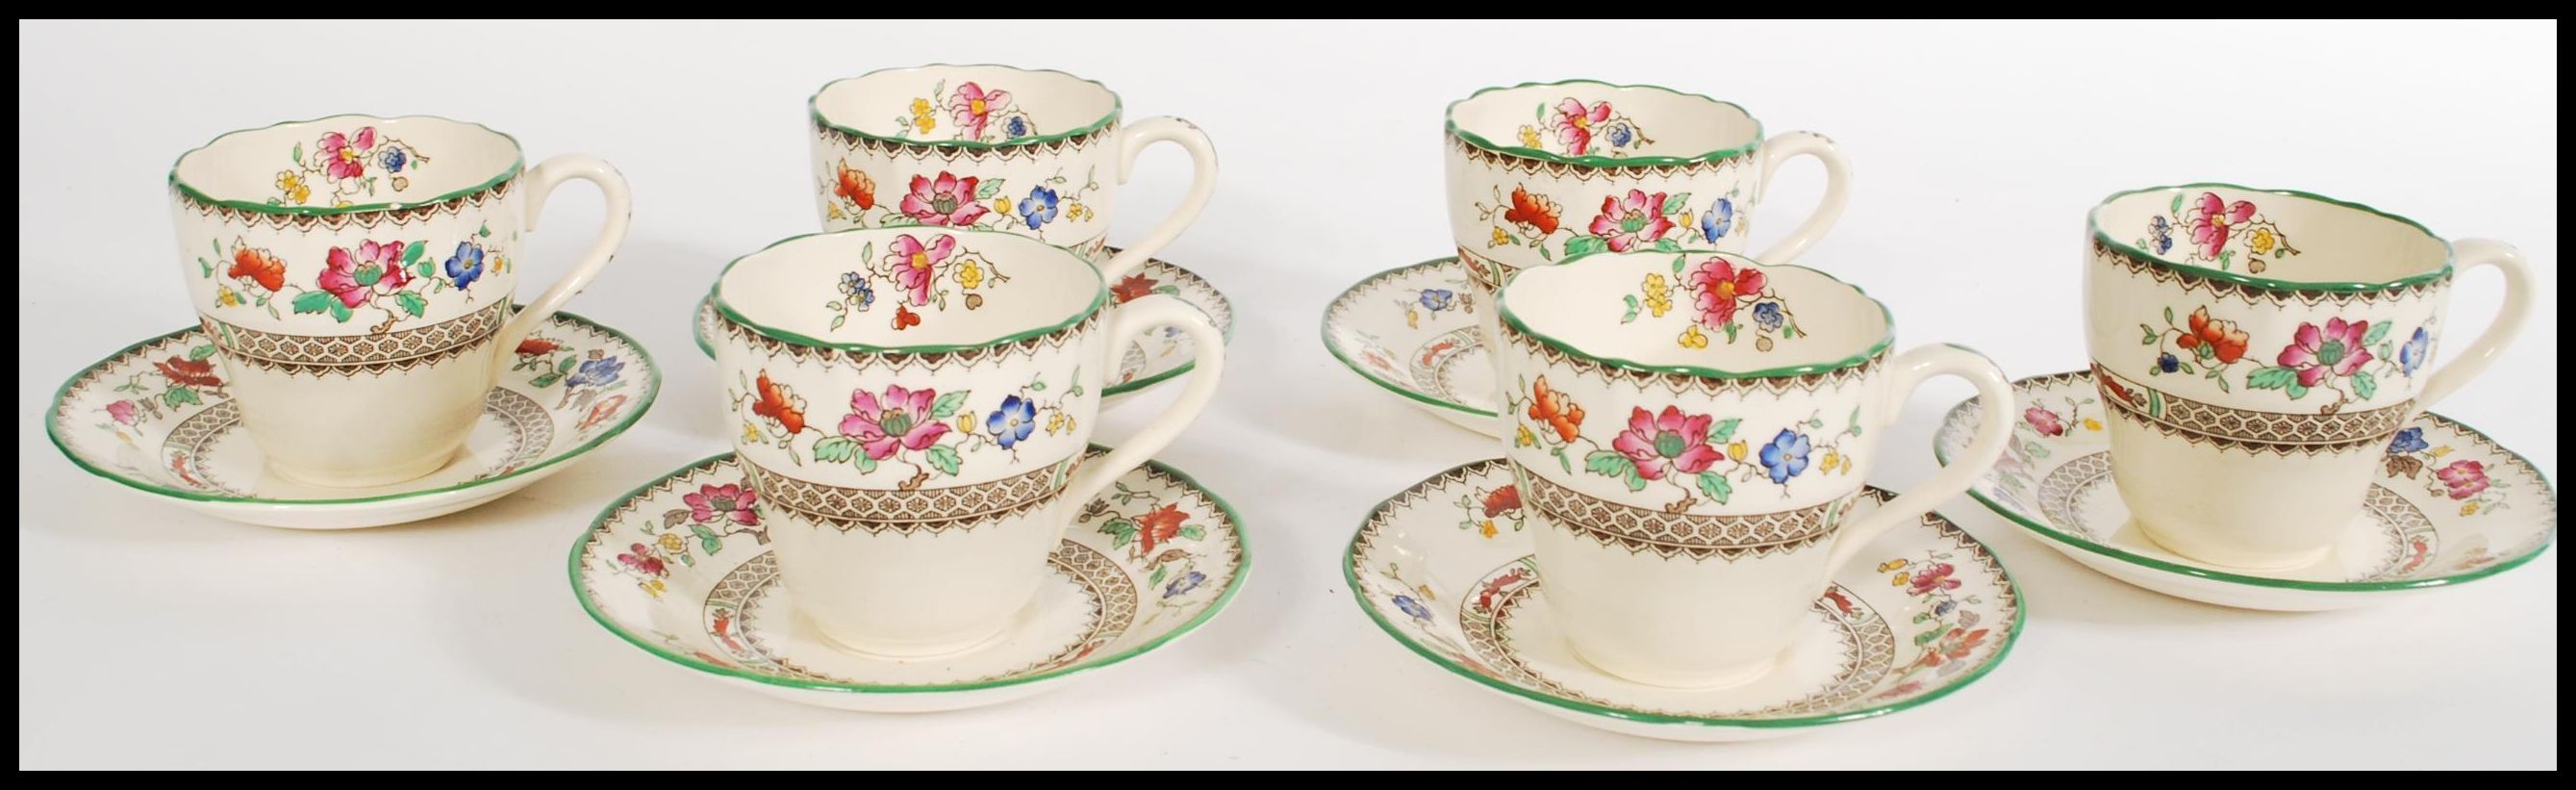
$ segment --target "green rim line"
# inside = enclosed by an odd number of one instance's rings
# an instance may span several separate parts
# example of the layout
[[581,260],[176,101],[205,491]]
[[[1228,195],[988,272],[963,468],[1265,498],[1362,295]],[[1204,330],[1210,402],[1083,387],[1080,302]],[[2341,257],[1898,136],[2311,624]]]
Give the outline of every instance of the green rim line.
[[[236,130],[219,135],[206,143],[182,153],[173,163],[167,178],[169,183],[189,199],[202,203],[245,212],[278,215],[323,216],[395,211],[454,200],[487,190],[518,177],[525,170],[523,149],[515,138],[481,124],[432,115],[412,115],[389,117],[345,113],[311,119],[280,122],[263,127]],[[452,191],[421,201],[356,204],[345,206],[283,206],[259,202],[217,199],[187,183],[179,177],[179,166],[190,157],[234,136],[268,131],[282,127],[315,124],[341,118],[364,119],[372,125],[409,120],[433,120],[468,125],[500,138],[509,144],[512,152],[511,163],[502,173],[472,186]]]
[[[1069,316],[1048,325],[1016,331],[999,337],[971,343],[892,346],[827,341],[753,321],[741,314],[724,297],[723,285],[727,275],[743,261],[784,245],[810,238],[855,234],[883,234],[897,232],[902,228],[853,228],[843,230],[795,235],[774,242],[757,251],[733,259],[720,271],[710,295],[721,316],[771,339],[799,346],[831,349],[853,353],[898,355],[950,353],[1002,345],[1056,333],[1072,327],[1098,314],[1107,303],[1108,289],[1097,270],[1085,263],[1083,267],[1093,284],[1093,292],[1088,305]],[[1009,232],[972,229],[941,228],[941,232],[966,237],[1006,238],[1044,245],[1041,241]]]
[[1499,417],[1497,413],[1443,400],[1384,378],[1369,370],[1348,355],[1335,335],[1334,314],[1357,297],[1361,290],[1379,284],[1378,280],[1402,273],[1431,269],[1460,262],[1456,256],[1448,256],[1408,265],[1393,267],[1368,276],[1338,295],[1328,306],[1321,328],[1323,342],[1327,350],[1336,360],[1365,379],[1392,393],[1426,405],[1482,417]]
[[[2114,192],[2087,214],[2087,227],[2095,240],[2131,257],[2165,269],[2269,291],[2300,293],[2332,292],[2337,293],[2375,292],[2404,288],[2441,280],[2453,275],[2455,253],[2449,242],[2413,219],[2365,205],[2298,190],[2263,189],[2222,182],[2200,182]],[[2260,277],[2173,261],[2145,252],[2111,235],[2101,227],[2101,213],[2114,202],[2134,195],[2224,189],[2318,202],[2345,209],[2360,211],[2412,227],[2441,246],[2444,256],[2441,266],[2435,270],[2384,281],[2297,281]]]
[[1836,361],[1747,371],[1726,371],[1692,365],[1654,365],[1617,357],[1586,352],[1569,343],[1531,328],[1510,308],[1508,296],[1518,277],[1509,278],[1495,296],[1495,307],[1504,325],[1542,344],[1572,357],[1615,368],[1656,375],[1720,379],[1748,379],[1781,378],[1817,374],[1861,366],[1882,355],[1892,347],[1895,330],[1893,316],[1885,304],[1868,295],[1865,290],[1817,269],[1789,264],[1763,264],[1741,255],[1707,250],[1684,249],[1672,252],[1593,253],[1571,257],[1556,265],[1532,269],[1559,269],[1594,255],[1642,256],[1672,254],[1686,257],[1697,255],[1720,255],[1738,264],[1750,264],[1765,270],[1797,269],[1812,273],[1845,287],[1878,308],[1886,328],[1875,341],[1864,350]]
[[48,438],[69,460],[86,472],[147,493],[189,501],[258,505],[283,509],[375,503],[431,496],[468,490],[523,476],[587,454],[636,424],[657,399],[662,378],[660,369],[642,344],[622,332],[568,311],[558,311],[549,320],[567,319],[615,338],[631,348],[647,372],[642,400],[609,430],[581,445],[502,475],[462,482],[439,488],[352,498],[287,500],[241,497],[185,491],[127,477],[89,462],[71,448],[61,433],[60,418],[71,388],[93,371],[140,349],[203,330],[197,327],[189,327],[135,343],[81,369],[58,388],[44,418]]
[[[2003,663],[2025,629],[2030,603],[2005,566],[1999,553],[1935,511],[1960,537],[1979,548],[1993,561],[2000,581],[2014,592],[2016,606],[2012,628],[1990,659],[1942,686],[1905,700],[1840,713],[1776,719],[1756,719],[1680,716],[1615,708],[1544,693],[1487,676],[1445,658],[1402,632],[1371,602],[1357,573],[1358,532],[1345,549],[1342,565],[1343,577],[1359,607],[1386,633],[1418,655],[1455,674],[1511,696],[1585,714],[1645,724],[1671,724],[1721,728],[1766,729],[1800,728],[1867,719],[1910,709],[1938,700],[1974,683]],[[1422,484],[1417,483],[1378,504],[1363,521],[1363,527]],[[1426,481],[1503,459],[1488,459],[1460,465],[1429,477]]]
[[[808,100],[809,115],[814,124],[851,136],[881,142],[913,146],[977,150],[990,150],[1051,143],[1097,132],[1116,123],[1123,111],[1123,98],[1100,82],[1052,69],[1031,69],[1002,64],[942,64],[878,69],[857,76],[837,79],[823,85]],[[853,82],[886,73],[968,68],[999,68],[1030,74],[1053,74],[1086,83],[1100,90],[1110,98],[1111,106],[1105,115],[1083,126],[1063,132],[992,142],[953,140],[930,140],[896,137],[867,132],[832,122],[819,107],[820,97],[842,83]]]
[[[2478,580],[2516,568],[2538,557],[2554,543],[2555,524],[2550,527],[2550,536],[2528,552],[2459,574],[2415,579],[2375,581],[2309,581],[2253,576],[2188,565],[2141,555],[2059,530],[2042,517],[2028,515],[1985,494],[1982,479],[1968,490],[1971,497],[1998,515],[2031,532],[2089,552],[2153,570],[2222,582],[2278,589],[2343,593],[2383,592],[2444,586]],[[2483,433],[2454,419],[2427,411],[2420,416],[2484,440],[2530,469],[2554,508],[2555,490],[2537,465]],[[2012,384],[2017,393],[2047,385],[2039,380],[2074,374],[2064,373],[2027,377]],[[1971,414],[1978,401],[1974,396],[1945,414],[1944,424],[1962,414]],[[1937,462],[1946,467],[1951,463],[1947,449],[1939,442],[1937,430],[1932,448]]]
[[[920,685],[872,685],[789,678],[716,665],[667,649],[658,642],[633,635],[603,612],[584,584],[582,557],[594,534],[606,529],[618,510],[667,481],[732,458],[735,452],[712,455],[654,478],[612,501],[574,541],[568,560],[568,570],[574,591],[586,614],[605,629],[630,644],[667,661],[708,674],[794,689],[863,694],[898,694],[972,691],[1028,684],[1111,666],[1152,651],[1195,630],[1227,607],[1241,589],[1252,568],[1253,560],[1248,530],[1238,511],[1228,502],[1187,474],[1162,462],[1150,460],[1142,467],[1164,474],[1213,503],[1234,527],[1238,566],[1224,591],[1200,614],[1168,632],[1121,652],[1038,673],[976,682]],[[1109,449],[1094,443],[1092,449]]]
[[[1443,116],[1446,132],[1483,150],[1524,158],[1584,167],[1626,167],[1677,166],[1719,161],[1754,153],[1764,139],[1762,122],[1739,105],[1700,94],[1649,84],[1618,84],[1589,79],[1571,79],[1551,82],[1528,82],[1517,85],[1487,87],[1449,104]],[[1456,119],[1459,107],[1489,93],[1530,88],[1569,86],[1574,85],[1598,86],[1623,91],[1659,91],[1684,100],[1696,100],[1732,109],[1753,123],[1751,141],[1688,157],[1662,156],[1611,157],[1595,155],[1569,156],[1533,148],[1499,145],[1461,127]]]

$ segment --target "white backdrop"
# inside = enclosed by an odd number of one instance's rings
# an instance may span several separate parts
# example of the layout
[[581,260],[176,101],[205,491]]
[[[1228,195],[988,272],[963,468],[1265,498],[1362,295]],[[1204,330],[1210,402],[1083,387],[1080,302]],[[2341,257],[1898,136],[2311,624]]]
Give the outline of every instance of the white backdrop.
[[[1802,260],[1865,285],[1899,316],[1903,341],[1974,344],[2016,377],[2082,367],[2078,274],[2085,209],[2114,189],[2203,179],[2300,188],[2393,209],[2446,234],[2511,240],[2556,283],[2557,42],[2553,25],[2362,25],[2199,20],[2084,25],[1659,23],[1665,44],[1589,35],[1573,24],[1086,24],[1015,22],[620,25],[335,21],[324,24],[20,25],[20,759],[22,766],[1145,767],[2556,767],[2557,553],[2491,580],[2360,612],[2278,616],[2157,597],[2084,570],[1963,497],[1943,509],[2002,553],[2031,601],[2027,636],[1989,679],[1920,710],[1761,744],[1697,746],[1630,739],[1558,722],[1473,686],[1395,646],[1355,608],[1336,568],[1344,542],[1370,507],[1408,483],[1497,449],[1362,382],[1320,348],[1316,328],[1327,300],[1369,272],[1445,254],[1440,109],[1481,86],[1573,77],[1662,84],[1742,102],[1772,129],[1826,132],[1854,161],[1859,184],[1844,222]],[[624,645],[579,612],[563,573],[567,546],[608,498],[726,445],[711,368],[688,338],[691,306],[724,260],[816,226],[803,131],[805,97],[829,78],[921,62],[997,62],[1069,70],[1121,91],[1130,117],[1181,114],[1212,135],[1224,163],[1215,202],[1166,254],[1232,295],[1241,321],[1220,402],[1165,456],[1241,507],[1258,561],[1233,608],[1186,641],[1048,696],[1001,708],[913,718],[805,709],[704,681]],[[638,427],[574,469],[486,507],[408,527],[316,535],[237,525],[187,513],[78,472],[43,439],[39,418],[63,378],[126,344],[194,321],[176,279],[163,176],[173,156],[223,131],[342,112],[446,114],[514,133],[534,158],[581,151],[614,161],[634,184],[637,223],[614,267],[569,308],[638,336],[669,373],[660,402]],[[2557,313],[2550,303],[2486,378],[2439,406],[2555,472]],[[1874,482],[1900,488],[1928,474],[1931,425],[1967,388],[1942,381],[1915,397]],[[530,284],[556,277],[597,225],[597,200],[578,187],[557,202],[527,257]],[[1134,239],[1186,186],[1181,155],[1157,148],[1140,167],[1112,240]],[[1777,229],[1814,202],[1820,171],[1796,163],[1763,211]],[[2454,338],[2487,324],[2498,279],[2480,272],[2456,289]],[[1112,443],[1170,399],[1160,391],[1103,419]]]

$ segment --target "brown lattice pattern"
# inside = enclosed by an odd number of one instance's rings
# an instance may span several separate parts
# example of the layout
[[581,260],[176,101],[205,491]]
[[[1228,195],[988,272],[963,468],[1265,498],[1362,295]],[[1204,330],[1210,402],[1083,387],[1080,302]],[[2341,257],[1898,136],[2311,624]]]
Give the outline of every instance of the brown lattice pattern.
[[351,225],[372,229],[387,225],[401,225],[442,215],[461,215],[469,208],[479,209],[488,203],[503,199],[514,189],[518,179],[514,177],[481,191],[439,202],[378,210],[317,215],[257,212],[202,202],[173,187],[172,192],[181,207],[192,210],[201,216],[215,217],[227,222],[309,232],[316,230],[339,231]]
[[425,326],[376,334],[320,336],[283,334],[250,329],[201,314],[201,324],[215,343],[238,361],[307,366],[356,366],[408,361],[471,345],[494,334],[506,318],[507,302],[498,302],[465,315]]
[[951,367],[970,368],[988,362],[996,362],[1020,355],[1034,355],[1041,350],[1059,348],[1075,343],[1098,325],[1104,311],[1096,311],[1080,322],[1055,332],[1002,345],[983,346],[955,352],[910,353],[847,351],[796,344],[770,337],[718,314],[715,324],[725,339],[749,344],[767,354],[799,363],[813,361],[827,369],[837,364],[863,370],[876,367],[898,369],[916,367],[924,371],[936,371]]
[[819,139],[834,143],[847,150],[885,156],[902,156],[923,161],[935,158],[951,164],[961,159],[972,160],[996,159],[1000,160],[1023,159],[1035,161],[1088,147],[1097,141],[1114,139],[1119,125],[1114,122],[1101,129],[1061,139],[1026,143],[1009,143],[993,146],[959,146],[937,145],[929,141],[898,141],[859,136],[822,124],[818,118],[812,129]]
[[1606,545],[1622,546],[1633,552],[1651,552],[1667,558],[1686,556],[1696,560],[1714,557],[1728,560],[1793,551],[1828,539],[1854,498],[1846,497],[1803,508],[1757,515],[1709,515],[1665,512],[1606,501],[1560,485],[1514,462],[1516,475],[1531,506],[1549,515],[1555,524]]
[[1755,159],[1756,150],[1750,147],[1734,155],[1715,160],[1695,160],[1679,165],[1638,164],[1634,165],[1573,165],[1481,148],[1452,133],[1447,139],[1451,147],[1467,157],[1468,161],[1505,171],[1587,181],[1597,177],[1609,180],[1654,177],[1677,178],[1688,177],[1751,165]]
[[2144,408],[2113,395],[2097,375],[2097,388],[2104,400],[2119,409],[2135,412],[2138,417],[2181,431],[2230,440],[2277,445],[2342,446],[2386,441],[2407,421],[2415,408],[2412,399],[2383,408],[2328,414],[2297,414],[2239,409],[2179,397],[2120,376],[2120,384],[2135,391],[2153,392],[2152,401],[2162,403],[2161,414],[2148,414]]
[[1055,464],[1012,477],[977,484],[930,489],[890,490],[847,488],[800,480],[765,468],[746,459],[740,462],[765,501],[845,532],[855,528],[872,534],[930,532],[969,528],[1042,509],[1062,494],[1063,484],[1073,471]]
[[2305,289],[2293,290],[2260,288],[2180,270],[2163,262],[2130,254],[2116,248],[2097,236],[2092,244],[2095,261],[2136,276],[2144,276],[2158,283],[2175,285],[2186,292],[2197,290],[2205,291],[2216,297],[2232,298],[2255,304],[2283,304],[2295,302],[2312,306],[2331,302],[2339,306],[2358,302],[2368,303],[2440,293],[2449,287],[2452,277],[2448,274],[2432,280],[2389,289],[2361,292],[2325,289]]
[[1505,341],[1516,350],[1536,356],[1544,366],[1569,368],[1585,376],[1625,382],[1643,391],[1660,389],[1677,394],[1729,394],[1760,390],[1781,394],[1794,390],[1813,392],[1833,387],[1874,374],[1884,362],[1888,353],[1884,348],[1861,364],[1809,374],[1747,378],[1720,378],[1640,371],[1608,365],[1591,360],[1578,358],[1540,342],[1505,322],[1502,326]]
[[2385,439],[2366,439],[2336,444],[2294,444],[2212,435],[2178,428],[2155,420],[2130,408],[2123,407],[2106,410],[2115,418],[2152,429],[2162,435],[2181,439],[2192,444],[2205,444],[2219,449],[2240,451],[2250,454],[2268,454],[2284,456],[2295,454],[2310,456],[2327,455],[2359,451],[2374,451]]

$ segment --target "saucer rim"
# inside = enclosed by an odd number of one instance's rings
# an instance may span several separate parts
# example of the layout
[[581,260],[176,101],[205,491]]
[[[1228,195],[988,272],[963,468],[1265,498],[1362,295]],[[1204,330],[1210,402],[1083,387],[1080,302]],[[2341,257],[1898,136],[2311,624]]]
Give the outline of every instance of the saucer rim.
[[[1371,508],[1344,549],[1341,565],[1343,578],[1357,604],[1381,630],[1420,657],[1456,675],[1527,702],[1533,702],[1568,711],[1639,724],[1757,730],[1806,728],[1874,718],[1915,708],[1943,698],[1980,680],[2005,662],[2028,626],[2030,603],[2028,592],[2015,580],[1998,551],[1938,510],[1925,513],[1940,519],[1992,558],[1999,580],[2013,593],[2016,603],[2012,627],[1989,661],[1924,694],[1897,702],[1820,715],[1773,719],[1678,716],[1615,708],[1549,694],[1483,675],[1446,659],[1405,635],[1372,604],[1358,575],[1356,561],[1359,538],[1371,519],[1425,484],[1472,467],[1507,460],[1499,456],[1476,460],[1440,471],[1408,485]],[[1867,484],[1894,497],[1902,492]]]
[[130,478],[99,467],[75,452],[60,434],[59,417],[71,388],[94,370],[146,347],[191,333],[204,333],[202,327],[192,326],[159,335],[128,345],[80,368],[58,388],[42,417],[48,439],[64,457],[86,473],[156,496],[200,503],[253,505],[282,510],[379,504],[465,492],[519,478],[589,454],[640,422],[658,398],[663,375],[659,365],[640,341],[617,329],[572,312],[559,310],[547,322],[568,319],[615,337],[634,350],[648,375],[642,400],[609,430],[581,445],[502,475],[459,482],[443,487],[359,497],[294,500],[212,494],[184,491]]
[[1366,380],[1390,392],[1422,404],[1478,417],[1498,418],[1501,414],[1441,399],[1385,379],[1370,371],[1346,354],[1333,331],[1335,314],[1363,288],[1391,275],[1414,270],[1433,268],[1445,265],[1463,265],[1459,256],[1451,255],[1394,267],[1370,274],[1345,289],[1329,301],[1319,327],[1324,346],[1337,361]]
[[[1170,631],[1128,649],[1102,657],[1037,673],[961,683],[914,685],[879,685],[790,678],[717,665],[669,650],[629,632],[601,610],[584,583],[582,557],[594,533],[602,529],[620,508],[669,480],[699,467],[734,460],[736,452],[727,451],[696,460],[658,475],[611,500],[575,538],[567,558],[567,572],[576,599],[593,622],[630,645],[686,669],[725,678],[790,689],[864,695],[960,693],[1032,684],[1109,667],[1149,653],[1197,630],[1229,606],[1242,588],[1254,565],[1249,535],[1240,512],[1229,502],[1189,474],[1159,460],[1148,460],[1138,470],[1149,469],[1168,475],[1206,498],[1230,519],[1235,534],[1237,569],[1226,587],[1204,611]],[[1106,446],[1093,443],[1092,450],[1108,450]]]
[[[2546,539],[2529,551],[2470,571],[2445,576],[2383,581],[2311,581],[2258,576],[2206,567],[2186,565],[2143,555],[2093,541],[2048,525],[2045,517],[2027,515],[1986,495],[1981,487],[1986,478],[1982,477],[1967,490],[1969,496],[1997,515],[2028,531],[2068,546],[2149,570],[2231,584],[2299,591],[2333,593],[2373,593],[2423,589],[2473,582],[2512,570],[2530,562],[2554,546],[2557,529],[2553,519]],[[2556,496],[2554,487],[2538,465],[2491,436],[2453,418],[2426,409],[2408,421],[2429,420],[2483,440],[2529,469],[2555,510]],[[2068,377],[2089,381],[2094,373],[2087,369],[2021,377],[2010,384],[2017,395],[2027,387],[2055,383],[2047,380]],[[1936,462],[1947,469],[1951,464],[1935,430],[1931,446]],[[1978,398],[1972,397],[1944,413],[1941,424],[1974,407]]]

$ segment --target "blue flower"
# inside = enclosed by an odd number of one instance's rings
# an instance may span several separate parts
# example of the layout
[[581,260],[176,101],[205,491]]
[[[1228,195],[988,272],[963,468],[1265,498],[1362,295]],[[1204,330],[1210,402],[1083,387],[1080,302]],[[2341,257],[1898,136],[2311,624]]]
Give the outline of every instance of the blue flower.
[[1735,212],[1731,200],[1722,197],[1702,216],[1700,226],[1701,232],[1705,239],[1712,242],[1719,240],[1731,231]]
[[445,271],[458,289],[464,289],[481,277],[484,272],[485,249],[474,243],[469,241],[459,243],[454,254],[444,262]]
[[2427,330],[2419,327],[2399,350],[2398,356],[2402,373],[2410,377],[2429,360],[2431,338]]
[[2163,254],[2169,251],[2173,244],[2170,222],[2164,216],[2156,216],[2151,219],[2149,234],[2149,244],[2157,254]]
[[2411,427],[2397,432],[2388,450],[2389,455],[2406,455],[2426,450],[2431,446],[2423,437],[2423,429],[2419,427]]
[[410,163],[410,158],[406,150],[398,146],[387,146],[386,152],[381,155],[380,162],[388,173],[400,173]]
[[1029,229],[1036,230],[1059,215],[1058,196],[1055,190],[1045,187],[1038,187],[1031,190],[1028,197],[1018,203],[1018,212]]
[[843,274],[840,281],[840,289],[848,298],[856,310],[866,311],[872,305],[874,298],[873,290],[867,279],[862,273],[853,271]]
[[1758,303],[1752,308],[1752,314],[1756,322],[1766,329],[1777,329],[1783,324],[1784,316],[1780,303],[1767,301]]
[[1200,586],[1207,578],[1202,572],[1192,571],[1169,583],[1163,593],[1163,598],[1167,599],[1188,593]]
[[1408,596],[1399,594],[1392,597],[1392,601],[1396,607],[1415,619],[1428,623],[1432,618],[1432,612],[1420,602]]
[[1035,409],[1030,401],[1017,395],[1010,395],[1005,398],[1000,407],[989,415],[986,421],[986,429],[1003,448],[1010,449],[1030,436],[1034,428]]
[[611,356],[585,361],[566,379],[567,389],[579,386],[604,386],[618,380],[625,364],[619,358]]
[[1944,600],[1936,605],[1934,612],[1934,616],[1945,616],[1955,610],[1958,603],[1954,600]]
[[2173,373],[2178,371],[2181,361],[2172,353],[2161,353],[2156,360],[2156,367],[2163,373]]
[[1455,304],[1455,295],[1453,291],[1446,289],[1432,289],[1428,288],[1422,290],[1417,301],[1425,308],[1434,312],[1444,311]]
[[1620,148],[1627,147],[1636,141],[1637,135],[1632,125],[1625,123],[1614,123],[1604,130],[1605,138],[1613,147]]
[[1783,484],[1791,478],[1803,472],[1809,465],[1809,455],[1813,446],[1807,436],[1784,429],[1768,444],[1760,450],[1759,460],[1769,471],[1769,477],[1776,484]]
[[1003,119],[1002,128],[1006,138],[1018,138],[1030,136],[1035,134],[1033,126],[1025,114],[1013,113]]

